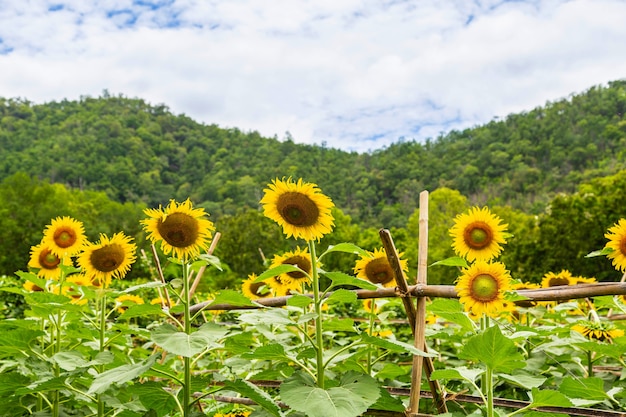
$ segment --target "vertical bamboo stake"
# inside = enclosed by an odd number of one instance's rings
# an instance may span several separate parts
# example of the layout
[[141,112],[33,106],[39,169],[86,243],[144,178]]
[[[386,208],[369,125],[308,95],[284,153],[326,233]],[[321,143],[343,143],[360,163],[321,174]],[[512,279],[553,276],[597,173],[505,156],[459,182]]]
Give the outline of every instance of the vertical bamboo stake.
[[[193,283],[190,290],[189,296],[190,300],[193,296],[206,269],[206,265],[203,265],[199,270]],[[214,236],[210,246],[207,252],[208,255],[212,255],[214,251],[221,236],[221,232],[217,232]],[[190,277],[187,278],[190,279]]]
[[[420,194],[419,215],[419,235],[418,258],[417,284],[427,285],[427,265],[428,243],[428,192],[423,190]],[[417,355],[413,357],[412,376],[412,381],[409,406],[407,414],[410,417],[415,416],[419,413],[420,390],[424,357]],[[422,350],[425,346],[426,301],[425,297],[417,297],[416,312],[414,335],[414,346]]]

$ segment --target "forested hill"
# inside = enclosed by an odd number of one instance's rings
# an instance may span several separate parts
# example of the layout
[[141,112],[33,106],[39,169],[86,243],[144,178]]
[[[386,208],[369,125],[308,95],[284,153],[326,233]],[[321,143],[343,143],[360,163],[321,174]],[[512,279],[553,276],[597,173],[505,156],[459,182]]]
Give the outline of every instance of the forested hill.
[[386,148],[363,154],[263,137],[256,133],[201,124],[184,115],[173,115],[165,105],[151,105],[140,99],[105,94],[99,98],[84,97],[77,101],[62,101],[37,105],[23,99],[0,99],[0,181],[18,171],[75,188],[105,191],[113,200],[145,203],[152,206],[189,197],[215,215],[234,213],[245,207],[257,207],[263,188],[273,178],[286,176],[301,177],[320,186],[344,212],[363,225],[384,224],[388,227],[403,226],[417,205],[419,192],[444,186],[458,190],[476,203],[508,204],[528,212],[538,212],[558,192],[572,192],[581,181],[614,173],[626,167],[626,79],[591,88],[585,92],[467,130],[453,132],[426,142],[401,141]]

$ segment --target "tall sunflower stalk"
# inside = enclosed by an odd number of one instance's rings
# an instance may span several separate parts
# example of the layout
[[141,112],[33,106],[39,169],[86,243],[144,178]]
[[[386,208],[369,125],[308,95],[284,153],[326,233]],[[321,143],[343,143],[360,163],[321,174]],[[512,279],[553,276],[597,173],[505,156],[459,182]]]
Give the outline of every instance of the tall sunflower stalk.
[[296,182],[289,178],[285,180],[275,179],[265,190],[265,195],[260,201],[263,206],[265,216],[277,222],[282,228],[287,237],[302,238],[307,242],[310,259],[310,276],[313,293],[313,302],[315,313],[315,338],[312,342],[316,355],[316,383],[318,387],[323,389],[325,376],[322,301],[315,242],[326,234],[331,232],[334,222],[331,211],[334,205],[329,197],[321,193],[320,189],[315,184],[303,182],[302,178]]
[[[131,265],[136,261],[136,245],[131,242],[131,238],[120,232],[115,234],[110,238],[103,234],[100,235],[100,239],[97,243],[86,242],[82,251],[78,256],[77,261],[86,278],[94,285],[99,287],[96,298],[97,308],[96,307],[98,321],[95,325],[99,333],[98,344],[100,354],[106,350],[106,337],[107,319],[110,313],[107,309],[107,290],[113,278],[121,279],[130,271]],[[101,394],[97,394],[96,398],[98,413],[98,417],[103,417],[105,413],[105,406]],[[104,365],[99,365],[98,373],[104,372]]]
[[[191,322],[193,318],[190,311],[191,301],[190,266],[193,259],[199,256],[202,250],[206,251],[213,232],[215,228],[212,222],[204,218],[206,214],[203,208],[192,208],[192,204],[189,199],[181,203],[177,203],[173,199],[166,208],[152,209],[146,209],[145,212],[150,218],[141,221],[148,235],[148,239],[154,243],[160,243],[162,251],[165,255],[172,253],[174,257],[182,267],[182,278],[183,286],[179,297],[183,307],[183,314],[182,331],[189,337],[192,332]],[[182,392],[181,414],[185,417],[191,416],[191,409],[193,405],[191,385],[192,373],[192,361],[190,355],[183,355],[183,377],[180,381]]]

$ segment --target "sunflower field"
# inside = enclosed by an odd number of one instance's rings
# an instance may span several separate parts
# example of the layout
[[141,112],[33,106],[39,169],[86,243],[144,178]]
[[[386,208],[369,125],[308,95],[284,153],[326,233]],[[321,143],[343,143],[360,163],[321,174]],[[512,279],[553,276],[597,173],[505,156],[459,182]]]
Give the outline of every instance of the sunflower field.
[[[227,289],[211,294],[201,291],[207,269],[221,270],[220,260],[213,254],[221,235],[205,211],[188,200],[146,210],[142,226],[152,250],[142,250],[122,231],[89,242],[82,221],[66,216],[51,219],[40,243],[33,242],[26,271],[18,271],[19,285],[3,284],[1,291],[23,297],[26,305],[23,316],[0,320],[0,416],[238,417],[477,416],[497,417],[626,416],[625,326],[626,310],[626,283],[598,282],[592,277],[573,276],[568,270],[547,272],[540,284],[517,281],[500,258],[510,237],[507,225],[486,207],[475,207],[457,216],[449,233],[456,256],[427,265],[428,237],[428,192],[420,194],[420,234],[416,239],[419,254],[417,278],[408,278],[408,264],[387,230],[380,230],[381,247],[364,249],[345,241],[318,252],[317,242],[334,229],[333,202],[316,184],[290,178],[271,181],[260,200],[264,215],[281,226],[286,239],[294,239],[299,246],[266,260],[267,269],[259,275],[250,273],[239,290]],[[626,272],[626,218],[606,230],[607,245],[587,256],[607,256],[618,271]],[[456,285],[427,285],[427,270],[434,264],[457,271]],[[138,259],[150,264],[149,277],[131,282],[124,279]],[[352,274],[325,269],[336,256],[353,262]]]

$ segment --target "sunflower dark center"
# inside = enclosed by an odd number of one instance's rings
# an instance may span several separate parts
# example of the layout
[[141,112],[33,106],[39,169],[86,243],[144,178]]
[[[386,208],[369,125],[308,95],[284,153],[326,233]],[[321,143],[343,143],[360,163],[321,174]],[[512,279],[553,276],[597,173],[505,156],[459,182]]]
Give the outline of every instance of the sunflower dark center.
[[41,251],[39,258],[39,263],[43,268],[52,270],[57,268],[61,261],[59,258],[46,249]]
[[569,285],[570,281],[566,278],[557,276],[557,277],[550,278],[548,285],[550,287],[556,286]]
[[126,258],[125,252],[121,246],[117,244],[111,244],[95,250],[91,253],[90,260],[92,266],[97,270],[101,272],[110,272],[115,270],[123,263]]
[[165,219],[157,224],[157,228],[160,234],[167,243],[174,247],[181,248],[185,248],[196,244],[199,234],[199,225],[197,219],[187,214],[176,212],[168,215]]
[[278,211],[286,222],[292,225],[302,227],[311,226],[317,223],[319,216],[319,207],[309,197],[304,194],[297,192],[290,192],[282,194],[278,199],[277,206]]
[[75,230],[69,227],[60,227],[54,232],[53,239],[56,245],[61,248],[66,248],[70,247],[75,244],[77,240],[77,236]]
[[[295,256],[287,259],[283,261],[283,264],[295,265],[296,266],[307,273],[310,273],[311,269],[311,265],[310,260],[304,257],[300,256]],[[305,273],[298,271],[287,272],[288,276],[295,279],[301,279],[306,277]]]
[[253,296],[260,297],[265,297],[270,294],[269,293],[263,292],[260,290],[266,286],[266,284],[262,282],[256,282],[251,284],[250,285],[250,292],[255,295]]
[[376,258],[371,261],[366,265],[365,269],[365,273],[369,281],[375,284],[385,284],[391,282],[394,278],[394,274],[387,260],[383,258]]
[[480,274],[473,278],[471,285],[471,297],[482,302],[488,302],[496,299],[498,295],[499,286],[497,281],[492,275],[488,274]]
[[488,225],[483,222],[474,222],[464,229],[464,240],[467,245],[473,249],[482,249],[490,245],[493,239],[493,233],[492,229]]

